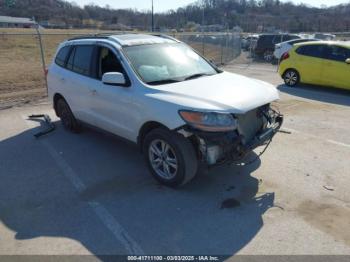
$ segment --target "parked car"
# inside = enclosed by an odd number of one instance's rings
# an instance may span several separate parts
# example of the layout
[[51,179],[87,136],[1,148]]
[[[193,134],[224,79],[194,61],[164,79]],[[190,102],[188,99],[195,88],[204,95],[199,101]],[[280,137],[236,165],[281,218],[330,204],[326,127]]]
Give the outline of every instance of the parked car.
[[301,38],[297,35],[285,34],[262,34],[264,35],[260,35],[255,48],[254,52],[256,57],[261,58],[262,58],[267,62],[272,62],[273,58],[274,58],[273,53],[275,49],[275,45],[279,43],[295,39],[299,39]]
[[252,35],[248,36],[242,39],[242,49],[246,51],[253,50],[255,47],[255,45],[259,37],[258,35]]
[[282,77],[288,86],[295,86],[299,83],[304,83],[317,85],[337,87],[337,88],[350,89],[350,42],[334,42],[320,41],[318,42],[312,42],[297,44],[287,53],[282,56],[279,68],[279,73]]
[[322,33],[316,33],[315,35],[314,33],[314,38],[321,40],[325,40],[329,41],[331,40],[335,40],[336,36],[337,35]]
[[195,176],[200,163],[211,166],[227,163],[242,163],[246,155],[259,146],[268,144],[282,125],[283,117],[270,107],[270,103],[280,98],[274,86],[261,81],[222,71],[185,44],[171,37],[131,34],[121,35],[89,36],[69,40],[61,44],[48,73],[48,81],[49,95],[56,113],[65,128],[74,132],[79,131],[82,123],[86,123],[122,137],[138,144],[151,173],[160,183],[174,187],[187,183]]
[[280,43],[275,45],[274,58],[278,60],[279,61],[284,53],[288,52],[293,46],[295,44],[306,42],[318,41],[320,40],[314,39],[293,39],[295,40],[291,40],[284,42]]

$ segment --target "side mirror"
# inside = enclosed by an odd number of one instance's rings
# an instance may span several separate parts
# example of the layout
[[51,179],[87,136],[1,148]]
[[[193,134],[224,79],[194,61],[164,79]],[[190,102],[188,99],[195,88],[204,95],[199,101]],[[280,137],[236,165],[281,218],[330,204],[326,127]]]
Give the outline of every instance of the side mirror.
[[350,58],[349,58],[345,60],[345,63],[350,64]]
[[118,72],[108,72],[110,73],[105,73],[102,77],[102,82],[107,85],[124,85],[126,84],[126,80],[123,74]]

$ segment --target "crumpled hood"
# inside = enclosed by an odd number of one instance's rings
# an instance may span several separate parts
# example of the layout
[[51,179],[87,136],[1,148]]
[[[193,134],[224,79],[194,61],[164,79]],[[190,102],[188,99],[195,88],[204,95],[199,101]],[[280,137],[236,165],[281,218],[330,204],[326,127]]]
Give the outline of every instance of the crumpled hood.
[[225,111],[233,113],[242,114],[261,106],[272,102],[279,99],[279,95],[277,89],[272,85],[262,81],[231,73],[225,72],[211,76],[199,78],[182,82],[157,86],[153,86],[150,88],[162,91],[149,94],[149,96],[194,109]]

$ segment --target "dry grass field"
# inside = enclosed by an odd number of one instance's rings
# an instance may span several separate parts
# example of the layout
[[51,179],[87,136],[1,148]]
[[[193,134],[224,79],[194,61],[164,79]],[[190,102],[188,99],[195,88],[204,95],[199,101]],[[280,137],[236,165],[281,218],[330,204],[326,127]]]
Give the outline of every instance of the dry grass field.
[[[31,29],[0,29],[0,104],[7,104],[13,102],[24,102],[45,96],[46,92],[39,45],[38,37],[35,30]],[[51,63],[52,58],[59,43],[73,36],[72,34],[85,34],[92,33],[92,31],[84,30],[77,31],[69,30],[45,30],[43,34],[61,34],[59,35],[43,35],[42,37],[45,54],[45,60],[47,64]],[[8,33],[13,34],[15,35],[8,35]]]
[[[31,100],[46,96],[46,91],[41,59],[39,44],[39,40],[35,30],[31,29],[0,29],[0,108],[5,105],[16,103],[30,102]],[[103,31],[81,30],[44,30],[42,36],[46,65],[50,64],[58,46],[61,42],[74,36],[97,33],[103,33]],[[223,60],[232,55],[232,48],[222,48],[216,45],[205,43],[204,48],[204,54],[207,58],[219,63]],[[200,43],[187,41],[193,48],[197,49],[199,53],[203,52],[203,45]],[[184,40],[186,43],[186,39],[179,36],[180,40]]]

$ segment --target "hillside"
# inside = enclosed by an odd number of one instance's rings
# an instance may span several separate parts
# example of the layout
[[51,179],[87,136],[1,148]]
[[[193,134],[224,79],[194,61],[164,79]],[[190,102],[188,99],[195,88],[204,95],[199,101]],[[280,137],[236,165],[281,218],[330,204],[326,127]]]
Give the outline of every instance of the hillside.
[[[322,31],[337,32],[350,30],[350,3],[346,5],[341,5],[329,8],[317,8],[304,5],[295,5],[291,3],[283,3],[278,0],[202,0],[195,3],[166,13],[156,14],[156,27],[163,28],[188,28],[196,24],[201,24],[203,19],[203,5],[204,9],[205,19],[204,24],[220,24],[230,28],[237,25],[242,27],[246,31],[254,32],[259,29],[272,27],[292,32],[309,31]],[[89,5],[82,8],[73,3],[61,0],[14,0],[13,6],[9,7],[5,4],[7,0],[0,0],[0,15],[4,15],[24,17],[35,17],[37,21],[47,21],[77,28],[97,27],[106,28],[112,25],[125,25],[141,29],[149,29],[150,21],[150,14],[131,9],[123,10],[117,10],[106,7],[102,8],[94,5]]]

